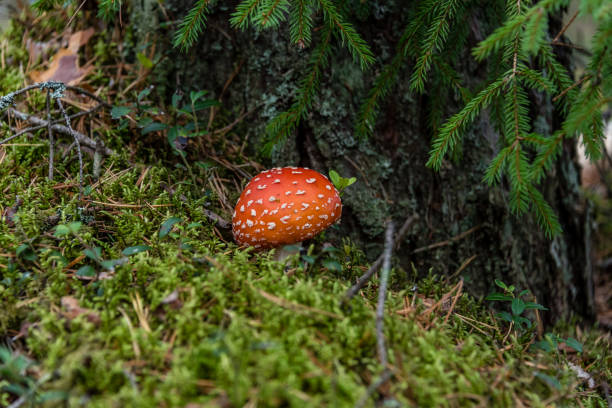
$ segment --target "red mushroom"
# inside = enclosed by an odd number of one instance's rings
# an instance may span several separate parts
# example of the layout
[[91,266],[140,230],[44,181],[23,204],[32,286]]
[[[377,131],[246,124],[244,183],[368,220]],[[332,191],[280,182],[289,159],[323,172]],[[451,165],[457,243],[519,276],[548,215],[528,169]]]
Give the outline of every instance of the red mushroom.
[[251,245],[257,248],[267,248],[296,243],[312,237],[337,221],[341,217],[342,205],[338,191],[325,176],[311,169],[294,167],[268,169],[257,175],[247,184],[236,205],[232,221],[232,232],[237,243]]

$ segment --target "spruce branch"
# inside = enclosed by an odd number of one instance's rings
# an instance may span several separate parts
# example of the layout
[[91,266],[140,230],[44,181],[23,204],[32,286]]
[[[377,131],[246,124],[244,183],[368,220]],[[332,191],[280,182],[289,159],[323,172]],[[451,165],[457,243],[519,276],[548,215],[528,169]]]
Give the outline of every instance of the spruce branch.
[[424,91],[425,77],[430,68],[433,55],[443,47],[449,33],[450,21],[454,16],[459,2],[458,0],[444,0],[435,5],[432,11],[439,11],[428,29],[421,46],[421,54],[417,60],[414,72],[411,78],[411,89],[421,93]]
[[242,0],[237,6],[230,19],[230,23],[235,27],[245,30],[251,22],[256,11],[262,0]]
[[367,44],[357,32],[351,24],[344,20],[343,16],[339,13],[334,4],[331,0],[317,0],[323,12],[326,22],[335,29],[342,41],[347,47],[355,62],[359,63],[362,70],[365,70],[375,59],[372,52]]
[[294,0],[291,5],[289,17],[291,41],[296,44],[299,44],[301,48],[309,47],[311,40],[311,35],[313,24],[312,16],[313,12],[310,0]]
[[186,50],[190,48],[197,39],[206,26],[206,17],[209,12],[209,5],[212,0],[198,0],[196,4],[189,12],[180,24],[175,34],[173,42],[174,46]]
[[278,28],[281,22],[285,20],[289,5],[288,0],[263,0],[260,4],[256,13],[253,19],[253,23],[265,29],[270,28]]
[[551,168],[553,163],[561,152],[562,143],[564,136],[564,132],[558,132],[551,137],[544,139],[544,143],[542,143],[542,148],[537,153],[531,168],[531,178],[535,183],[539,183],[547,171]]
[[440,129],[432,144],[432,148],[427,166],[439,170],[443,159],[447,152],[455,147],[459,140],[462,132],[468,124],[472,122],[480,112],[490,104],[493,98],[497,97],[501,92],[503,87],[507,81],[506,77],[502,76],[490,84],[467,103],[465,107],[458,113],[452,116]]
[[331,27],[327,26],[322,33],[322,38],[312,54],[308,75],[301,81],[299,89],[297,90],[296,99],[289,110],[278,115],[267,125],[266,130],[267,136],[261,153],[269,155],[274,147],[285,141],[289,134],[293,132],[310,107],[319,85],[320,76],[322,71],[327,65],[331,51],[331,46],[330,44],[332,33]]
[[530,185],[528,189],[530,200],[533,204],[532,206],[539,224],[544,227],[545,234],[547,238],[551,239],[552,237],[561,233],[562,229],[557,216],[540,191],[536,189],[533,185]]
[[512,146],[507,146],[501,150],[489,164],[485,173],[484,179],[490,186],[494,184],[499,183],[503,170],[506,165],[507,159],[512,151]]

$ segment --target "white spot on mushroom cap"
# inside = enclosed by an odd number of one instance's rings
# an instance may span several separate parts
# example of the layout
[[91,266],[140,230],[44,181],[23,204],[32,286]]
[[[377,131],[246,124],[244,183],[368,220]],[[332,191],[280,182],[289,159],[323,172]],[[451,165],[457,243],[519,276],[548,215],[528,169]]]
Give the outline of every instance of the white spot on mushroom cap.
[[298,171],[292,171],[292,174],[301,174],[304,172]]
[[285,195],[287,195],[287,196],[291,194],[291,191],[287,191],[286,190]]
[[299,183],[297,181],[293,181],[292,183],[293,185],[297,185]]
[[285,217],[281,217],[280,219],[281,223],[282,221],[285,225],[287,222],[290,218],[290,216],[283,216]]
[[244,212],[245,210],[245,206],[243,205],[241,205],[240,210],[240,212]]
[[287,203],[282,203],[281,208],[283,209],[287,207]]
[[262,215],[265,215],[269,213],[269,210],[268,209],[264,209]]
[[276,184],[281,182],[280,179],[275,179],[273,182],[273,184]]
[[326,184],[326,189],[331,190],[331,186],[328,184],[327,186]]
[[303,226],[304,230],[305,229],[309,228],[313,225],[309,223],[305,223]]
[[259,199],[254,202],[257,204],[263,204],[263,199]]
[[276,197],[274,196],[270,196],[269,199],[270,202],[274,202],[277,201]]
[[249,196],[247,195],[251,194],[251,190],[249,189],[248,189],[245,194],[245,196]]
[[248,219],[246,220],[246,224],[248,227],[252,227],[254,224],[252,220]]
[[253,209],[251,209],[251,214],[254,218],[256,215],[256,211]]
[[253,200],[248,200],[247,205],[248,208],[253,202]]
[[306,194],[306,191],[304,190],[299,190],[298,188],[298,192],[297,190],[296,195],[301,195]]
[[306,179],[306,183],[307,183],[311,184],[315,182],[317,180],[314,178],[309,178],[311,179]]
[[304,210],[308,208],[309,206],[310,205],[306,203],[302,203],[302,210]]
[[320,199],[324,198],[324,195],[323,194],[319,194],[316,196]]
[[270,222],[266,225],[268,226],[268,230],[272,230],[275,229],[276,225],[274,222]]
[[318,217],[321,219],[327,220],[328,219],[328,215],[319,215]]

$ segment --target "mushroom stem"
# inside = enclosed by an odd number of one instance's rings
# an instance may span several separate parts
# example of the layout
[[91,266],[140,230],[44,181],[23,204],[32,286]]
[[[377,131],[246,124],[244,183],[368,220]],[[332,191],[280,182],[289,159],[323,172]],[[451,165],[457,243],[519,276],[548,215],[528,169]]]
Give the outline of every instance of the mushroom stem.
[[296,254],[300,252],[302,248],[302,243],[295,244],[287,245],[277,248],[273,257],[274,261],[283,262],[290,256]]

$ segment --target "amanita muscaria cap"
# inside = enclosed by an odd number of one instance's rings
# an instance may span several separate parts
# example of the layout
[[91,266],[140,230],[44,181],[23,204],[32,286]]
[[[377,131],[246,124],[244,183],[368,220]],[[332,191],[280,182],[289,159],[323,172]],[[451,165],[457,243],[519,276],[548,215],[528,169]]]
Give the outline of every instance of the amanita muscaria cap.
[[267,248],[296,243],[312,237],[338,220],[341,216],[342,206],[338,191],[325,176],[311,169],[294,167],[268,169],[257,175],[247,184],[236,205],[232,221],[232,232],[237,243],[251,245],[257,248]]

